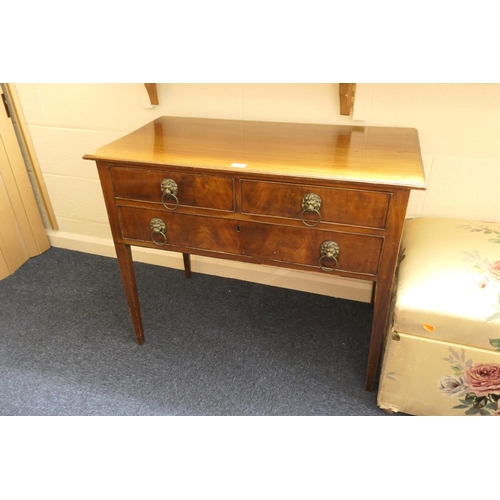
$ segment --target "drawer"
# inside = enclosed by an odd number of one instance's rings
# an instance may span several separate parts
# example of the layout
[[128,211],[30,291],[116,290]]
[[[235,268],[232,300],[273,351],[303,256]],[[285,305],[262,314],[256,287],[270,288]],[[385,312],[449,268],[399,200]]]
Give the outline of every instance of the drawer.
[[140,242],[154,243],[152,239],[152,230],[150,225],[152,218],[160,218],[165,224],[166,228],[164,232],[165,237],[157,231],[153,236],[163,249],[167,249],[171,246],[175,246],[235,254],[239,253],[240,238],[237,229],[237,222],[220,218],[204,217],[178,213],[170,213],[163,210],[153,210],[119,206],[117,209],[122,235],[124,239]]
[[[273,264],[290,264],[315,268],[319,271],[320,247],[324,241],[335,241],[340,249],[336,270],[361,275],[375,276],[378,272],[380,257],[384,239],[382,237],[298,227],[277,226],[263,223],[233,220],[216,217],[204,217],[186,214],[119,206],[117,209],[123,238],[132,242],[153,244],[152,237],[165,249],[174,249],[178,247],[245,256],[257,262]],[[153,218],[160,218],[165,225],[164,229],[153,234],[150,224]],[[334,262],[330,259],[325,259],[323,263],[324,267],[332,267]]]
[[316,213],[303,213],[302,199],[306,194],[311,193],[318,195],[321,199],[321,206],[319,212],[322,222],[382,229],[386,227],[387,216],[391,198],[390,193],[353,189],[334,188],[270,182],[263,182],[247,180],[242,180],[241,185],[242,212],[246,214],[279,217],[300,220],[302,215],[308,224],[314,224],[320,216]]
[[[296,227],[276,226],[271,224],[257,223],[240,223],[240,230],[241,244],[240,249],[241,255],[258,256],[267,260],[283,263],[297,264],[319,268],[320,249],[323,241],[335,241],[339,247],[337,271],[374,276],[378,274],[379,264],[384,238],[382,237]],[[324,267],[333,267],[334,263],[330,258],[321,262]]]
[[[182,173],[172,170],[151,170],[139,168],[132,168],[117,166],[111,166],[110,171],[115,198],[158,203],[162,203],[163,194],[161,186],[163,179],[172,179],[177,186],[177,196],[180,206],[198,207],[228,211],[234,211],[234,187],[233,179],[228,177]],[[166,206],[173,207],[177,203],[172,196],[165,196]]]

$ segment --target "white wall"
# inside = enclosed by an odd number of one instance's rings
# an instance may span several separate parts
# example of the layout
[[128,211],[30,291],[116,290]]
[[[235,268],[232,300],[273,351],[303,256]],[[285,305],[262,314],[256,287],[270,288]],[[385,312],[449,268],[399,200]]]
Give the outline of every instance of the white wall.
[[[338,84],[158,84],[160,106],[150,107],[143,84],[15,84],[59,225],[59,231],[47,230],[52,245],[106,255],[114,255],[105,209],[95,166],[92,162],[81,160],[82,156],[162,115],[188,116],[253,120],[413,127],[418,129],[428,188],[425,192],[412,192],[407,216],[437,216],[500,220],[498,189],[500,182],[500,84],[358,84],[354,117],[339,116]],[[368,283],[261,266],[193,257],[193,271],[210,273],[358,300],[369,301],[371,288]],[[136,260],[182,268],[179,255],[135,249]]]

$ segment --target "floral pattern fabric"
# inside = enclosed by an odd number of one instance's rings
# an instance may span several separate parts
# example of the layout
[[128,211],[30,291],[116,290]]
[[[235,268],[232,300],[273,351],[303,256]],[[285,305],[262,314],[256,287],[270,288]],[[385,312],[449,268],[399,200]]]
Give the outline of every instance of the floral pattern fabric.
[[485,416],[495,415],[500,416],[500,364],[496,363],[473,363],[472,359],[465,361],[465,350],[461,349],[461,354],[458,354],[453,348],[449,348],[450,356],[443,359],[450,363],[454,375],[445,375],[439,380],[438,387],[443,394],[452,397],[458,397],[461,404],[454,406],[453,409],[463,409],[465,415],[474,415],[479,414]]

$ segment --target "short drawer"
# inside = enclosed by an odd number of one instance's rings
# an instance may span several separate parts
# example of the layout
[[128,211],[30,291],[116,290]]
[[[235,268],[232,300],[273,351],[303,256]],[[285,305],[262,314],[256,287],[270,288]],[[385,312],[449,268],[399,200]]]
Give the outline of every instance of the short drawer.
[[118,166],[110,166],[110,172],[115,198],[160,203],[164,200],[168,207],[174,207],[177,202],[173,196],[164,196],[161,186],[164,179],[172,179],[177,187],[177,197],[179,206],[197,207],[227,211],[234,211],[234,183],[232,178],[227,177],[181,173],[174,170],[149,170],[141,168],[133,168]]
[[[160,247],[168,249],[172,246],[186,247],[190,248],[235,254],[239,253],[240,240],[237,225],[234,221],[213,217],[202,217],[178,213],[171,213],[160,210],[143,209],[120,206],[117,209],[120,222],[122,237],[127,240],[132,240],[138,243],[153,243]],[[166,227],[161,231],[154,231],[150,224],[153,219],[160,219]]]
[[[306,224],[313,225],[320,219],[324,222],[382,229],[386,228],[387,216],[391,198],[390,193],[354,189],[334,188],[292,184],[243,180],[241,186],[242,212],[251,215],[258,215],[296,219],[304,219]],[[302,206],[302,200],[304,196],[311,193],[317,195],[322,200],[318,213],[305,211]]]
[[263,259],[280,263],[296,264],[320,269],[321,246],[324,241],[331,241],[336,242],[340,250],[337,259],[338,265],[331,259],[326,258],[322,260],[323,267],[332,268],[336,266],[335,271],[341,271],[361,275],[374,276],[378,274],[380,258],[384,241],[383,237],[323,230],[258,223],[240,223],[240,230],[241,243],[240,250],[241,255],[258,256]]

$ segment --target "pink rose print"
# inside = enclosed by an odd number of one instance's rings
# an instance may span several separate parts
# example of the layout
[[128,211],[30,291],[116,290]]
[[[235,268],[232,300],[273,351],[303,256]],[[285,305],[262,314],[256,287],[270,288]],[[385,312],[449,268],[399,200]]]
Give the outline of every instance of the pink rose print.
[[490,394],[500,395],[500,365],[493,363],[482,364],[484,363],[479,363],[473,365],[466,369],[463,376],[466,383],[471,392],[474,392],[478,396],[486,396]]
[[[461,349],[461,353],[449,347],[451,355],[442,359],[449,362],[453,371],[453,376],[443,376],[438,382],[438,388],[444,396],[458,397],[460,404],[453,406],[452,410],[464,410],[464,415],[500,416],[500,364],[494,363],[473,363],[472,359],[466,360],[465,349]],[[500,347],[500,339],[489,339],[493,347]]]
[[488,270],[491,276],[494,281],[500,281],[500,261],[496,261],[488,265]]

